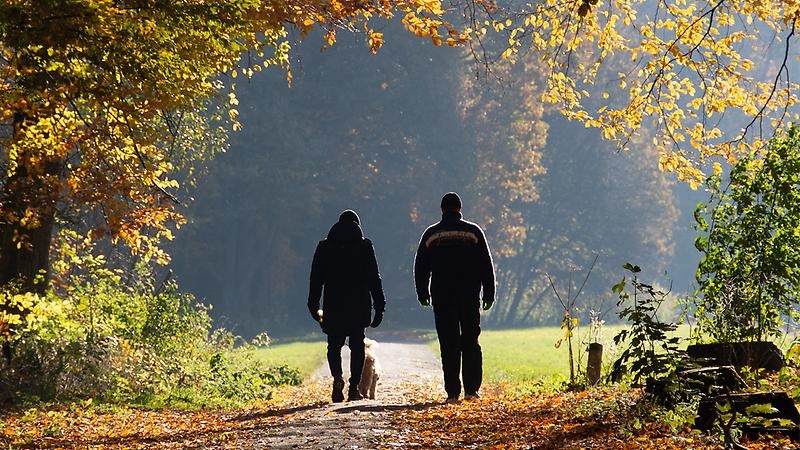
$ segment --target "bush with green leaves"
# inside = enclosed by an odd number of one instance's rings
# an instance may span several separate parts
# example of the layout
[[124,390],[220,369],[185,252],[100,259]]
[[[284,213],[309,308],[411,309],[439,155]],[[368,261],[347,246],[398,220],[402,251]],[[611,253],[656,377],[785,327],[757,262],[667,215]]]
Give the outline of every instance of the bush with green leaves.
[[680,337],[670,336],[677,328],[677,324],[661,322],[657,316],[660,305],[667,298],[668,293],[659,290],[652,285],[639,281],[637,274],[641,271],[640,267],[627,263],[623,267],[632,274],[630,281],[632,292],[625,291],[628,281],[626,277],[612,287],[612,291],[619,296],[617,307],[621,309],[618,314],[621,319],[628,322],[631,327],[621,330],[614,338],[614,344],[621,346],[628,344],[613,364],[610,377],[617,381],[628,373],[635,384],[643,380],[658,380],[673,376],[677,367],[685,358],[685,352],[680,349]]
[[[43,296],[6,289],[0,295],[1,311],[18,311],[20,314],[1,313],[0,321],[13,328],[4,336],[13,351],[11,360],[0,363],[0,393],[7,402],[27,399],[64,400],[91,398],[113,402],[159,403],[182,402],[198,404],[237,402],[269,398],[272,385],[300,383],[300,373],[287,367],[267,367],[251,358],[248,345],[234,345],[238,339],[227,331],[213,328],[208,307],[196,302],[193,296],[180,291],[173,281],[158,283],[148,265],[139,263],[124,282],[120,270],[111,270],[103,257],[80,251],[69,251],[54,268],[55,276],[54,288]],[[74,236],[66,241],[76,242]]]
[[732,169],[725,188],[720,169],[706,181],[711,197],[707,203],[700,203],[695,212],[696,227],[701,233],[694,243],[702,255],[696,275],[699,286],[696,297],[697,337],[723,341],[762,340],[780,335],[783,322],[786,317],[798,318],[797,303],[800,298],[800,129],[793,127],[783,135],[773,139],[766,152],[741,159]]

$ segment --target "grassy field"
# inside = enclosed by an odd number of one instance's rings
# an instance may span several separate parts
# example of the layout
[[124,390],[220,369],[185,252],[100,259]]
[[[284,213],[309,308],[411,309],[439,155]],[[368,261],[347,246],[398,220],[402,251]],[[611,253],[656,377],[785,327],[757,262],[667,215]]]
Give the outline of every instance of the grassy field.
[[[528,329],[494,330],[483,331],[480,339],[484,360],[484,376],[489,380],[503,380],[515,383],[524,382],[543,377],[550,377],[554,375],[569,376],[568,349],[565,341],[560,348],[555,348],[555,344],[563,335],[563,331],[557,327],[539,327]],[[573,349],[577,352],[577,339],[573,344]]]
[[[504,380],[516,384],[524,383],[541,378],[554,378],[558,380],[569,380],[569,371],[568,346],[565,339],[557,349],[555,343],[565,335],[559,327],[535,327],[530,328],[503,330],[483,330],[480,339],[483,352],[485,377],[490,380]],[[623,329],[623,325],[602,326],[595,341],[603,345],[603,357],[604,373],[623,350],[613,344],[613,337]],[[576,373],[586,369],[588,343],[593,341],[588,338],[589,328],[584,326],[577,329],[573,342],[573,349],[576,365]],[[683,338],[688,338],[690,333],[689,326],[679,326],[675,334]],[[438,349],[438,344],[432,341],[431,345]]]
[[[487,380],[507,381],[517,384],[541,378],[556,377],[566,379],[569,374],[567,341],[558,350],[554,345],[564,332],[557,327],[536,327],[534,328],[503,330],[484,330],[479,340],[483,349],[485,376]],[[270,365],[278,365],[285,364],[299,369],[304,376],[310,375],[325,362],[325,344],[321,339],[317,341],[307,341],[280,343],[273,343],[269,347],[255,350],[253,354],[258,359]],[[605,344],[610,343],[612,335],[619,330],[615,327],[606,327],[602,333],[600,341]],[[425,334],[431,337],[430,346],[437,356],[439,353],[438,343],[435,339],[435,331]],[[576,359],[580,340],[584,338],[579,327],[578,338],[573,341]]]
[[[556,342],[563,337],[563,330],[556,326],[501,330],[483,330],[480,339],[483,352],[485,380],[494,381],[506,381],[516,384],[526,383],[543,378],[556,381],[567,380],[569,375],[568,347],[565,339],[559,348],[555,347]],[[325,362],[325,344],[320,336],[319,340],[310,339],[298,342],[275,343],[266,348],[254,351],[255,357],[269,364],[285,364],[299,369],[304,376],[309,375]],[[609,365],[616,356],[612,338],[623,327],[618,325],[603,327],[597,341],[604,345],[604,364]],[[585,349],[589,341],[587,337],[588,327],[579,327],[573,340],[573,347],[576,363],[584,367],[586,363]],[[417,336],[426,336],[430,338],[429,345],[438,357],[439,351],[438,343],[435,339],[435,331],[425,332],[418,331]],[[688,328],[681,327],[680,335],[688,336]]]
[[[558,327],[536,327],[534,328],[499,330],[483,330],[480,339],[484,361],[484,375],[487,380],[506,381],[516,384],[528,382],[541,378],[561,380],[569,380],[569,353],[567,341],[563,340],[559,348],[555,346],[556,342],[564,336],[564,332]],[[577,362],[584,366],[586,362],[585,347],[589,344],[586,335],[588,328],[578,328],[573,339],[573,350],[577,369]],[[606,346],[606,356],[609,353],[612,336],[619,331],[620,327],[604,327],[598,341]],[[438,350],[438,344],[434,343],[432,345]]]
[[317,341],[308,341],[272,344],[268,347],[255,350],[253,353],[256,358],[270,365],[288,365],[299,369],[303,376],[308,376],[324,363],[325,357],[326,343],[321,340]]

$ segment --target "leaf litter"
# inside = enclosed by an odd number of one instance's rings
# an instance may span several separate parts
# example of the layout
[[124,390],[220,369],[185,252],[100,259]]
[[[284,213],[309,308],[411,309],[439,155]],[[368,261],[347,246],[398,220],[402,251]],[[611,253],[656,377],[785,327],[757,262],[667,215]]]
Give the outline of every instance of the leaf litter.
[[[480,399],[445,404],[439,383],[410,381],[394,385],[375,401],[364,400],[333,405],[328,403],[328,384],[318,379],[296,387],[278,388],[272,400],[241,409],[155,410],[78,403],[26,409],[8,409],[0,413],[0,446],[25,449],[96,448],[110,449],[235,448],[371,448],[394,449],[649,449],[722,449],[720,438],[693,432],[688,426],[675,430],[664,422],[637,420],[642,412],[642,393],[637,389],[601,388],[578,392],[520,393],[518,388],[500,384],[485,386]],[[796,449],[787,439],[764,438],[759,441],[744,443],[751,450]]]

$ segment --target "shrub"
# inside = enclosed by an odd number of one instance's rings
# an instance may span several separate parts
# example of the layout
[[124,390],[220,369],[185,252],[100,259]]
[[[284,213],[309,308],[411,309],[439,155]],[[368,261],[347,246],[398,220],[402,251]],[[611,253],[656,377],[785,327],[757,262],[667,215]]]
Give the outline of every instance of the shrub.
[[14,331],[4,336],[13,350],[13,358],[0,367],[0,393],[6,400],[17,401],[26,399],[61,400],[92,398],[113,402],[161,403],[177,401],[193,403],[219,403],[269,398],[271,385],[300,383],[299,371],[286,367],[267,367],[250,358],[247,345],[235,347],[237,339],[226,330],[214,330],[208,307],[196,302],[193,296],[180,291],[175,282],[167,281],[156,287],[153,274],[146,264],[138,264],[128,282],[124,284],[119,271],[109,270],[103,257],[73,254],[67,259],[69,263],[56,268],[60,274],[54,288],[42,297],[30,293],[18,294],[9,289],[0,293],[0,311],[18,311],[19,315],[1,312],[0,321],[12,326]]
[[617,306],[621,309],[619,313],[620,318],[629,322],[631,328],[620,331],[614,338],[615,345],[628,344],[612,367],[611,378],[617,380],[626,374],[631,374],[633,383],[638,383],[642,380],[659,380],[672,377],[676,368],[684,358],[684,353],[679,347],[680,338],[671,335],[677,328],[677,324],[661,322],[657,316],[660,305],[668,297],[668,292],[663,292],[651,285],[639,281],[637,274],[642,270],[638,267],[628,263],[623,267],[632,274],[630,281],[632,295],[625,291],[627,282],[626,277],[611,289],[620,297]]
[[694,243],[703,256],[697,269],[698,291],[696,298],[699,337],[709,337],[718,341],[760,340],[781,335],[781,325],[786,317],[797,317],[796,303],[800,300],[800,128],[792,127],[785,135],[772,139],[766,153],[743,158],[732,168],[728,185],[723,189],[721,169],[706,182],[712,197],[707,204],[699,204],[695,213],[696,227],[701,233]]

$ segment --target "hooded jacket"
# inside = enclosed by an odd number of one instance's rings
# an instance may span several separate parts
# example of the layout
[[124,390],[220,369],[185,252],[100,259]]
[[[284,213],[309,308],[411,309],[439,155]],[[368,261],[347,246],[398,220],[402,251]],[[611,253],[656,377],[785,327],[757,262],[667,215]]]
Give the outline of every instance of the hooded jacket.
[[481,290],[483,299],[494,301],[495,291],[495,276],[492,258],[482,229],[476,224],[463,220],[460,212],[448,211],[443,213],[441,221],[429,227],[422,235],[416,255],[414,264],[415,282],[418,299],[427,299],[432,297],[434,303],[479,301]]
[[311,312],[317,311],[320,306],[320,298],[323,297],[322,305],[323,315],[322,327],[325,334],[345,334],[366,328],[371,323],[371,310],[383,312],[385,308],[385,299],[380,276],[372,242],[368,239],[364,238],[360,227],[357,223],[345,220],[333,225],[326,238],[318,244],[314,255],[310,277],[310,288],[307,306]]

